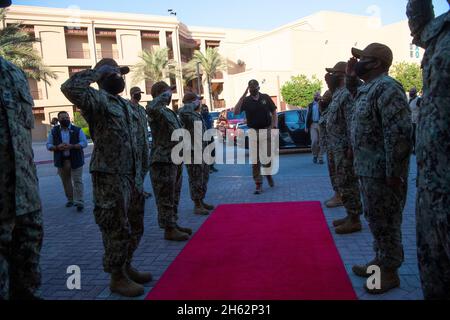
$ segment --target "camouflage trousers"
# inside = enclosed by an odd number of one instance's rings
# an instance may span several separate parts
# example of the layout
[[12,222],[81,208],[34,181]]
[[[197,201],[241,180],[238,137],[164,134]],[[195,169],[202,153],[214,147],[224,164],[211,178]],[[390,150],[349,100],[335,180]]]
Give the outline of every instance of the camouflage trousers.
[[419,267],[425,299],[430,300],[450,300],[450,198],[449,194],[440,193],[432,191],[419,187],[416,208],[418,252]]
[[362,208],[359,181],[354,171],[353,160],[348,158],[345,151],[337,150],[331,150],[334,168],[332,170],[334,174],[333,178],[336,189],[340,195],[344,206],[349,216],[360,216],[362,213]]
[[193,201],[202,200],[205,198],[207,191],[207,187],[209,179],[209,173],[210,169],[209,165],[205,164],[191,164],[186,166],[187,171],[189,179],[189,185],[191,198]]
[[335,193],[340,194],[339,190],[338,189],[338,185],[337,183],[334,156],[333,152],[327,149],[326,154],[327,152],[327,165],[330,179],[332,187],[335,192]]
[[450,299],[450,169],[449,165],[450,153],[450,97],[424,97],[420,111],[417,135],[418,187],[416,209],[418,256],[419,267],[424,295],[427,300],[439,300]]
[[95,206],[94,211],[95,220],[101,231],[105,251],[103,259],[104,271],[110,273],[121,268],[126,265],[131,264],[133,255],[139,244],[144,231],[144,215],[145,199],[143,193],[136,189],[133,176],[109,174],[97,172],[93,172],[92,177],[94,201]]
[[397,269],[401,266],[404,260],[404,254],[402,242],[402,234],[401,229],[404,206],[405,206],[407,191],[407,182],[402,183],[402,185],[399,189],[395,189],[388,186],[385,179],[374,178],[370,177],[360,177],[361,191],[365,216],[374,239],[374,250],[377,258],[382,268]]
[[10,215],[0,214],[0,300],[28,299],[36,296],[36,292],[40,286],[41,282],[41,273],[39,265],[40,254],[43,238],[43,230],[42,215],[41,210],[24,215],[15,216],[14,211],[10,211]]
[[182,184],[182,173],[183,169],[182,165],[178,165],[166,163],[155,163],[151,165],[150,172],[151,180],[153,188],[155,200],[158,212],[158,221],[160,228],[176,227],[178,218],[178,208]]

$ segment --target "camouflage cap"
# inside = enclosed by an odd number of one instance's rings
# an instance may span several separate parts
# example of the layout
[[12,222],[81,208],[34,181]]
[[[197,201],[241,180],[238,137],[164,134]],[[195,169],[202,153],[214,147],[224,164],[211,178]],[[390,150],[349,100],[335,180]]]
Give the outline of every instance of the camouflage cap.
[[162,81],[161,81],[154,84],[151,89],[151,94],[154,99],[163,93],[168,90],[170,90],[174,91],[176,88],[176,86],[169,86],[166,82]]
[[110,58],[103,58],[98,62],[94,68],[94,70],[98,70],[101,67],[105,65],[109,65],[115,67],[117,67],[120,71],[121,74],[124,75],[128,74],[130,72],[130,68],[125,66],[126,67],[119,67],[119,66],[115,60]]
[[192,92],[188,92],[184,95],[183,99],[183,103],[185,104],[190,103],[198,99],[199,101],[203,100],[203,97],[200,96]]
[[5,8],[10,6],[11,4],[11,0],[0,0],[0,8]]
[[134,87],[130,89],[130,96],[134,96],[132,95],[139,93],[143,94],[144,92],[138,87]]
[[384,62],[387,66],[391,66],[393,61],[393,53],[391,49],[387,46],[383,44],[377,43],[372,43],[363,50],[358,49],[356,48],[352,48],[352,52],[353,56],[359,59],[363,56],[368,57],[375,58],[380,60]]
[[346,62],[340,61],[342,62],[338,62],[333,68],[328,68],[324,69],[329,73],[333,73],[338,72],[344,73],[346,72],[347,64]]

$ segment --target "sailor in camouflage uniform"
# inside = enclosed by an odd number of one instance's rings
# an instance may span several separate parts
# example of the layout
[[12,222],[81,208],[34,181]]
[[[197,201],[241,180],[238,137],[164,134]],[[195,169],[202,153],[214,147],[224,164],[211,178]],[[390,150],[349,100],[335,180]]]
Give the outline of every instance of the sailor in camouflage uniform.
[[148,116],[153,138],[153,143],[150,160],[150,173],[158,214],[158,221],[160,228],[165,229],[165,239],[172,241],[188,241],[193,231],[189,228],[183,228],[177,224],[178,218],[178,208],[182,184],[182,164],[175,164],[172,159],[172,151],[179,143],[172,140],[172,135],[175,130],[182,129],[182,125],[176,113],[167,106],[171,104],[172,92],[176,87],[170,87],[166,82],[158,82],[152,86],[151,93],[154,99],[147,104],[146,111]]
[[[27,79],[22,70],[0,57],[0,191],[0,300],[7,299],[33,299],[38,298],[36,292],[41,283],[41,275],[39,265],[43,236],[41,205],[37,175],[33,157],[31,129],[35,126],[32,112],[33,100],[30,94]],[[4,2],[0,2],[0,7],[4,7]]]
[[137,131],[133,134],[137,137],[137,145],[138,155],[143,158],[137,162],[142,164],[140,170],[141,174],[136,176],[136,184],[141,192],[137,194],[139,196],[131,204],[131,206],[135,206],[134,210],[141,212],[143,217],[145,205],[145,199],[152,196],[144,191],[144,186],[145,178],[149,171],[149,147],[148,121],[145,108],[139,104],[142,92],[139,87],[134,87],[130,89],[130,97],[131,95],[130,103],[137,117],[136,118],[138,125],[133,128]]
[[[33,158],[31,129],[35,126],[32,112],[33,100],[30,94],[28,82],[24,72],[9,62],[0,57],[0,185],[0,300],[21,300],[38,299],[37,291],[41,283],[41,275],[39,263],[43,237],[43,226],[37,174]],[[0,0],[0,8],[8,7],[12,1]]]
[[327,114],[326,128],[327,134],[327,147],[333,158],[334,162],[335,181],[347,213],[347,217],[334,221],[335,230],[337,234],[348,234],[358,232],[362,230],[360,218],[362,211],[358,178],[355,173],[353,165],[353,158],[351,140],[351,129],[353,110],[353,98],[345,86],[346,62],[338,62],[333,69],[328,67],[326,70],[330,75],[329,80],[330,89],[333,94],[331,103],[328,107]]
[[[111,273],[111,280],[110,287],[111,291],[128,297],[141,296],[145,290],[142,285],[152,280],[151,274],[139,272],[131,266],[133,255],[139,244],[144,230],[143,223],[144,216],[143,185],[142,173],[145,169],[148,152],[148,147],[139,145],[139,141],[146,141],[143,131],[139,129],[141,125],[139,115],[128,101],[119,96],[125,86],[123,75],[129,72],[129,67],[119,68],[116,62],[112,59],[103,59],[92,69],[86,70],[75,74],[61,86],[61,90],[68,99],[80,109],[94,133],[93,138],[95,146],[90,166],[92,178],[95,209],[94,216],[102,234],[105,251],[103,262],[105,272]],[[97,82],[100,90],[92,89],[91,84]]]
[[[189,179],[189,183],[191,198],[194,203],[194,213],[200,215],[208,215],[210,210],[214,210],[214,206],[205,203],[204,200],[206,195],[210,169],[208,164],[206,164],[203,158],[203,153],[208,143],[202,139],[206,131],[206,127],[201,114],[201,102],[202,98],[193,93],[186,93],[183,99],[183,103],[184,105],[178,112],[184,128],[189,132],[191,139],[190,148],[191,146],[190,161],[189,165],[186,163]],[[196,148],[199,154],[196,157],[195,152]],[[196,125],[201,130],[195,129]]]
[[[365,215],[374,239],[375,260],[366,265],[353,267],[354,274],[364,277],[368,277],[367,268],[372,265],[378,265],[381,270],[381,289],[373,289],[365,288],[370,294],[381,294],[399,286],[401,282],[397,272],[404,260],[401,228],[403,211],[406,200],[410,157],[412,149],[411,129],[411,114],[404,89],[400,83],[387,75],[393,60],[392,50],[383,44],[373,43],[362,51],[355,48],[352,49],[353,58],[349,60],[347,72],[347,86],[349,90],[355,96],[355,108],[352,126],[352,144],[354,151],[354,162],[355,172],[359,176]],[[357,76],[365,82],[357,88]]]
[[[330,90],[327,90],[319,102],[319,104],[321,115],[319,122],[320,132],[320,148],[326,153],[327,157],[327,166],[332,187],[335,193],[333,197],[326,201],[325,200],[325,205],[329,208],[334,208],[339,207],[343,205],[340,194],[337,187],[336,178],[335,168],[333,155],[330,151],[327,146],[327,136],[326,127],[327,123],[328,107],[331,102],[332,98],[332,94]],[[329,75],[328,73],[325,77],[325,80],[328,84]]]
[[424,81],[422,103],[419,113],[419,119],[417,135],[418,189],[416,209],[417,225],[418,255],[420,273],[425,298],[431,300],[450,300],[450,164],[450,15],[450,11],[435,19],[432,0],[410,0],[407,9],[407,13],[414,43],[426,50],[422,64]]

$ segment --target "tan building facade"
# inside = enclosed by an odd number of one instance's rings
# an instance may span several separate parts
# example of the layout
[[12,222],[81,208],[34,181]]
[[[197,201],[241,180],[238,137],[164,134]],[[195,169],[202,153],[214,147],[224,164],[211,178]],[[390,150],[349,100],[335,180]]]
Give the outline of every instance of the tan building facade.
[[[169,56],[180,66],[188,62],[195,50],[205,51],[209,47],[218,47],[228,67],[212,81],[214,103],[207,98],[206,103],[217,108],[232,107],[243,93],[247,82],[253,78],[260,81],[262,91],[272,96],[280,110],[286,108],[280,93],[282,85],[294,75],[304,74],[322,79],[325,67],[332,66],[339,60],[347,60],[350,55],[350,48],[354,46],[362,48],[374,41],[388,44],[394,50],[394,61],[420,62],[423,52],[411,44],[411,39],[406,21],[382,27],[378,18],[323,11],[268,32],[198,27],[188,27],[173,17],[49,8],[25,6],[13,6],[8,10],[6,23],[20,22],[26,25],[26,30],[41,40],[35,45],[45,62],[59,77],[55,80],[50,79],[50,84],[30,80],[30,86],[35,102],[35,128],[33,134],[34,140],[45,140],[51,119],[60,111],[66,110],[73,116],[74,108],[60,92],[60,86],[71,74],[93,66],[103,57],[115,58],[120,65],[133,67],[139,60],[140,52],[158,47],[169,48]],[[180,75],[167,80],[177,85],[173,108],[177,106],[186,90],[197,90],[196,81],[186,84]],[[132,73],[127,76],[125,98],[132,86],[139,85],[146,93],[143,97],[143,103],[151,99],[150,92],[151,82],[132,83]]]

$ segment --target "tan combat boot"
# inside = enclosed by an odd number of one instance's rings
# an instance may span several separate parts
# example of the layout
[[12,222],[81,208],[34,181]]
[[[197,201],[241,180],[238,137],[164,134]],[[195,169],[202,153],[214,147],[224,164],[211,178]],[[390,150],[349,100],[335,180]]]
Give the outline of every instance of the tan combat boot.
[[333,208],[342,207],[343,205],[341,197],[338,193],[336,193],[333,198],[332,198],[325,202],[325,205],[329,208]]
[[194,212],[194,214],[199,215],[209,215],[209,211],[205,208],[200,200],[197,200],[193,203],[195,203]]
[[178,241],[180,242],[189,240],[189,235],[186,233],[180,231],[179,229],[175,228],[170,228],[170,227],[165,229],[165,239],[171,241]]
[[356,232],[360,232],[362,230],[362,226],[361,221],[359,216],[353,216],[348,219],[345,223],[339,226],[335,229],[336,234],[342,235],[356,233]]
[[376,295],[381,294],[383,294],[393,289],[400,287],[400,282],[401,284],[400,278],[396,269],[390,269],[384,268],[382,269],[381,270],[381,280],[380,289],[369,289],[366,283],[364,286],[365,290],[370,294]]
[[202,205],[205,209],[210,210],[210,211],[215,209],[215,206],[205,203],[204,200],[201,200],[201,203]]
[[110,291],[125,297],[136,297],[144,295],[144,287],[141,285],[136,283],[128,278],[123,269],[116,270],[111,274],[110,287]]
[[360,277],[367,278],[368,278],[372,275],[370,274],[368,274],[367,271],[370,266],[379,266],[379,262],[377,258],[375,258],[375,259],[368,263],[364,265],[356,265],[352,267],[352,270],[354,274]]
[[126,268],[126,273],[130,279],[138,284],[144,284],[149,283],[151,282],[153,278],[150,272],[139,272],[138,270],[134,268],[130,265],[129,264]]
[[193,234],[193,230],[189,228],[182,227],[177,225],[176,228],[181,232],[185,233],[189,235],[192,235]]
[[349,216],[347,216],[344,218],[333,221],[333,225],[334,227],[338,227],[346,223],[349,218]]

